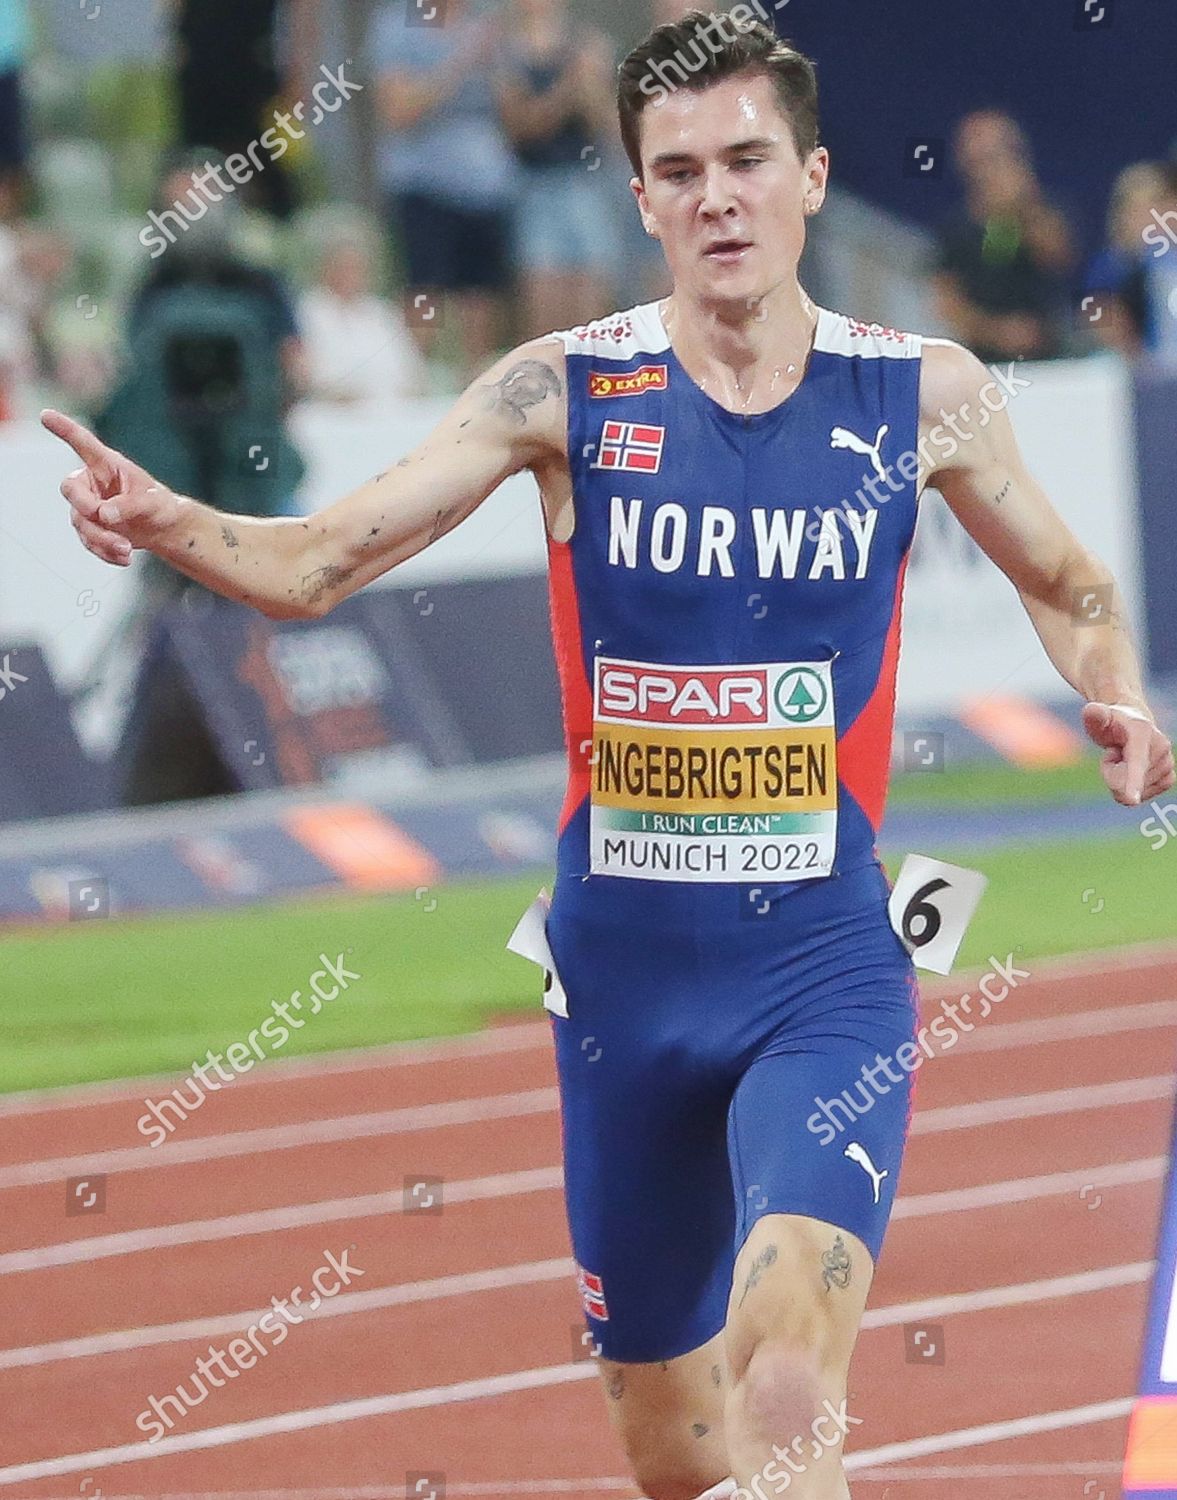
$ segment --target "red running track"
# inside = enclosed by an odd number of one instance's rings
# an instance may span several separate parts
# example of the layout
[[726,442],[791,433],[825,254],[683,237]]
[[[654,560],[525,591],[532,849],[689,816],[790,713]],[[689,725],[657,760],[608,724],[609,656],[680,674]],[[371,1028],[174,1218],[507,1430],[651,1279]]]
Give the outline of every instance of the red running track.
[[[127,1496],[273,1500],[400,1500],[409,1493],[455,1497],[634,1497],[580,1325],[560,1193],[558,1116],[547,1023],[537,1021],[451,1042],[272,1067],[235,1080],[153,1149],[135,1127],[146,1097],[161,1098],[171,1083],[127,1084],[0,1100],[0,1500]],[[1133,1395],[1167,1151],[1177,1058],[1177,953],[1170,948],[1043,966],[969,1035],[924,1065],[902,1189],[852,1373],[851,1412],[860,1418],[848,1459],[856,1500],[1113,1500]],[[192,1386],[198,1357],[227,1346],[297,1286],[308,1289],[281,1339],[255,1334],[255,1365],[226,1379],[152,1444],[135,1422],[150,1400]],[[310,1276],[329,1254],[363,1275],[309,1312]],[[106,1175],[103,1211],[67,1214],[66,1180]],[[429,1212],[428,1187],[406,1198],[405,1183],[442,1179],[442,1211]],[[965,985],[925,987],[925,1017]]]

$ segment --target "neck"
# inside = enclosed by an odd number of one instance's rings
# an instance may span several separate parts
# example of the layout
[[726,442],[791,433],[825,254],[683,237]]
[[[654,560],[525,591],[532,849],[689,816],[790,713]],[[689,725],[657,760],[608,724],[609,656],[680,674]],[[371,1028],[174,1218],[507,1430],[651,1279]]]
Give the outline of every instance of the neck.
[[758,299],[719,304],[695,299],[677,289],[663,306],[663,319],[678,359],[693,378],[720,403],[743,411],[766,409],[785,399],[802,382],[818,322],[817,306],[793,275]]

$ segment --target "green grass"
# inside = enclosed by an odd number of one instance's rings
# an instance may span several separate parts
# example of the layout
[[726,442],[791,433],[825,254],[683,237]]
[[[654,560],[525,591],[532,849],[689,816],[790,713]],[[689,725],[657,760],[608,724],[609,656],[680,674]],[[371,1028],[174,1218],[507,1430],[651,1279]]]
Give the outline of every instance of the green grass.
[[959,767],[946,766],[941,772],[895,772],[890,783],[889,806],[894,807],[938,807],[948,804],[993,804],[998,803],[1035,805],[1097,799],[1106,795],[1099,768],[1099,755],[1086,756],[1076,765],[1057,769],[1028,771],[1003,763],[983,763]]
[[[278,1056],[468,1031],[507,1011],[542,1016],[538,970],[503,948],[516,920],[551,874],[541,870],[523,878],[440,887],[427,899],[344,896],[229,913],[66,926],[0,940],[6,1006],[5,1045],[0,1052],[0,1091],[189,1068],[194,1060],[244,1038],[270,1013],[270,1000],[304,992],[323,952],[333,959],[342,952],[360,980],[311,1018]],[[966,968],[1015,951],[1020,959],[1177,937],[1177,839],[1156,852],[1139,836],[992,850],[936,850],[941,857],[982,870],[991,881],[957,965]]]

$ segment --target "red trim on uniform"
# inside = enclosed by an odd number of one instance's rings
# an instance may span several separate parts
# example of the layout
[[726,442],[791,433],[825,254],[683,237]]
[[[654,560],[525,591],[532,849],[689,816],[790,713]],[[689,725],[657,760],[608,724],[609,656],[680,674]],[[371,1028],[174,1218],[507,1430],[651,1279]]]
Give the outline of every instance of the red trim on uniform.
[[550,617],[554,652],[560,681],[563,718],[569,768],[568,786],[558,825],[558,835],[563,833],[579,804],[591,789],[592,718],[592,691],[585,672],[579,608],[573,569],[570,543],[555,541],[548,535]]
[[852,725],[839,739],[839,778],[867,816],[876,836],[882,823],[890,773],[895,711],[895,693],[900,651],[903,592],[909,553],[899,569],[891,619],[884,647],[877,684],[869,699]]

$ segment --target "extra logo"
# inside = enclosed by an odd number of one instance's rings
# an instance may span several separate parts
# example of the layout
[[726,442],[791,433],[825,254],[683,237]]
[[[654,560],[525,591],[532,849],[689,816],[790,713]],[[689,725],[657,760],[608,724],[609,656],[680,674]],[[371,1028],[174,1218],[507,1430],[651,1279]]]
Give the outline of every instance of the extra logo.
[[603,1289],[602,1279],[578,1266],[578,1286],[586,1314],[597,1321],[608,1321],[609,1317]]
[[610,419],[604,424],[596,458],[592,467],[603,470],[616,471],[624,470],[655,475],[660,469],[663,453],[666,429],[660,426],[630,423]]
[[668,366],[663,365],[645,365],[634,371],[614,374],[589,372],[589,393],[591,398],[598,399],[626,396],[638,396],[652,390],[666,390],[668,385]]

